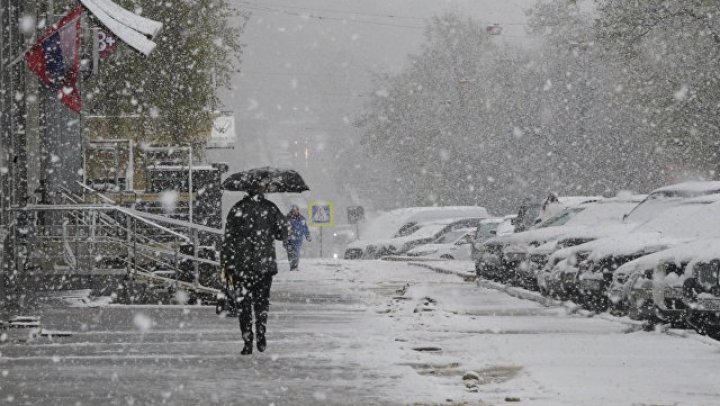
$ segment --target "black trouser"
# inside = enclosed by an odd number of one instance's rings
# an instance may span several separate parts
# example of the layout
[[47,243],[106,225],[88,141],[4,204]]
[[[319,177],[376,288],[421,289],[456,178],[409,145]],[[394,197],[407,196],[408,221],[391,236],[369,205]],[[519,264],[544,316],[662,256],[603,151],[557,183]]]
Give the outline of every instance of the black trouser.
[[253,311],[255,315],[255,332],[260,338],[265,335],[268,316],[270,291],[273,275],[268,274],[264,274],[236,282],[236,299],[238,303],[239,317],[239,322],[243,340],[251,343],[254,337],[252,328],[253,322]]

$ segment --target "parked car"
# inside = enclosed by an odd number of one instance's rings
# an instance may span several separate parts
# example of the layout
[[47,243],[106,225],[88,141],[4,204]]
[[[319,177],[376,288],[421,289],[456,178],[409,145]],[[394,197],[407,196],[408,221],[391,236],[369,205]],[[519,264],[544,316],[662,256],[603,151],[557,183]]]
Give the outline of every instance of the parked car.
[[476,229],[475,235],[471,247],[471,256],[473,261],[477,261],[480,251],[480,245],[492,237],[512,234],[515,230],[515,226],[512,224],[517,215],[510,215],[509,216],[484,219]]
[[701,333],[716,336],[720,333],[719,305],[720,293],[719,281],[720,261],[720,238],[702,239],[681,245],[641,257],[624,265],[618,269],[608,292],[609,299],[614,303],[616,308],[626,309],[631,318],[663,322],[678,326],[684,326],[686,322]]
[[517,258],[506,258],[503,251],[509,246],[513,244],[527,245],[536,244],[535,241],[545,235],[555,235],[556,231],[547,229],[565,224],[568,221],[576,214],[584,209],[569,208],[554,216],[544,222],[538,224],[530,230],[503,236],[497,236],[489,239],[479,246],[476,261],[476,273],[481,277],[492,280],[504,280],[508,278],[508,274],[505,271],[506,263],[512,264]]
[[[590,310],[602,311],[613,304],[608,300],[607,289],[613,280],[612,275],[620,266],[635,259],[701,238],[711,238],[720,235],[720,195],[709,195],[675,201],[673,208],[666,208],[654,218],[636,227],[629,233],[611,237],[583,245],[582,248],[592,252],[580,267],[578,286],[582,304]],[[620,309],[613,309],[616,313]]]
[[379,240],[385,240],[407,236],[416,231],[419,223],[428,222],[435,220],[453,218],[486,218],[490,217],[486,209],[482,207],[468,206],[451,206],[447,207],[418,207],[399,209],[384,213],[359,225],[361,238],[349,244],[345,250],[344,259],[359,259],[366,258],[365,254],[370,246],[377,246]]
[[450,230],[431,243],[420,245],[408,251],[406,255],[410,257],[419,257],[431,259],[460,260],[471,260],[471,248],[476,228],[459,228]]
[[546,265],[549,258],[555,251],[587,243],[596,239],[625,232],[633,227],[631,225],[623,223],[623,218],[626,213],[634,208],[646,196],[638,195],[629,195],[625,196],[606,199],[592,203],[586,203],[579,206],[587,208],[563,226],[553,230],[557,231],[557,237],[552,237],[538,246],[522,247],[507,247],[505,253],[512,249],[526,251],[524,258],[515,271],[515,276],[518,284],[529,289],[537,289],[537,274]]
[[[625,231],[629,226],[622,224],[623,215],[633,208],[642,199],[636,196],[627,198],[615,198],[583,203],[577,206],[567,208],[550,218],[533,229],[506,237],[502,254],[504,279],[533,288],[536,282],[537,271],[543,267],[545,261],[553,251],[570,246],[580,244],[602,237]],[[535,253],[534,262],[530,259]],[[499,239],[492,239],[488,241],[496,241]]]
[[687,310],[687,323],[701,334],[705,334],[720,340],[720,244],[717,239],[709,242],[708,246],[689,263],[685,271],[686,276],[683,288],[683,300]]
[[556,215],[562,211],[569,208],[576,207],[580,205],[600,201],[604,199],[600,196],[559,196],[554,193],[550,193],[541,204],[535,224],[540,223]]
[[420,223],[413,226],[410,233],[399,237],[382,240],[376,240],[367,246],[366,250],[363,254],[363,259],[377,259],[386,256],[395,256],[405,254],[411,249],[417,246],[430,243],[436,240],[449,231],[461,228],[475,228],[484,219],[480,218],[454,218],[450,219],[443,219],[425,223]]
[[579,270],[579,264],[587,257],[588,253],[583,251],[563,251],[569,255],[562,257],[554,255],[554,262],[556,264],[551,267],[547,267],[538,273],[537,280],[539,289],[548,295],[563,300],[578,301],[576,281]]
[[[567,281],[571,286],[555,287],[556,291],[567,293],[574,286],[580,289],[578,300],[585,306],[593,310],[602,310],[613,303],[606,301],[607,296],[605,290],[612,279],[612,272],[625,262],[669,247],[673,245],[691,240],[693,236],[673,237],[682,227],[685,217],[701,206],[718,202],[720,182],[688,182],[664,187],[654,190],[639,204],[624,216],[623,223],[634,228],[628,233],[624,232],[581,245],[578,250],[589,252],[587,263],[579,265],[578,281]],[[558,275],[550,270],[538,274],[537,283],[547,285],[546,281],[550,275]],[[559,278],[551,278],[550,283],[552,288]],[[604,277],[591,273],[603,270]]]

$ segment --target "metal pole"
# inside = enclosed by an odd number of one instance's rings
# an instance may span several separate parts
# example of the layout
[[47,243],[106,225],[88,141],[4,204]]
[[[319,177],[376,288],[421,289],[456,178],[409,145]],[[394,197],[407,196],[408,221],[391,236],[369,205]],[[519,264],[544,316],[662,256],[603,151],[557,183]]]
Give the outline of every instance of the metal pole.
[[133,218],[133,251],[133,277],[136,277],[137,273],[137,222],[135,218]]
[[199,254],[199,233],[197,229],[193,229],[192,233],[193,247],[193,256],[195,257],[194,264],[194,282],[195,286],[199,286],[199,262],[197,261]]
[[119,168],[120,170],[119,164],[120,166],[119,159],[119,155],[118,151],[120,143],[117,141],[114,145],[113,153],[114,161],[114,179],[115,187],[117,191],[120,191],[119,184]]
[[130,261],[132,260],[134,262],[133,258],[134,254],[132,248],[130,244],[131,236],[131,217],[126,214],[126,228],[125,233],[126,231],[127,254],[128,260],[126,264],[126,268],[128,276],[128,278],[131,274],[131,269],[132,265]]
[[134,143],[132,139],[128,140],[129,150],[128,166],[126,176],[126,190],[130,191],[134,190]]
[[[15,108],[15,104],[11,98],[15,93],[14,86],[14,79],[13,68],[8,68],[8,93],[10,96],[8,106],[8,122],[7,126],[9,138],[8,155],[8,189],[9,203],[11,206],[16,204],[15,193],[15,186],[16,166],[14,157],[15,153]],[[12,1],[9,1],[7,10],[8,12],[8,36],[9,54],[14,55],[14,49],[13,32],[14,28],[13,21],[14,13],[13,11],[15,7]]]
[[[7,176],[3,173],[5,170],[5,166],[9,164],[7,155],[7,151],[5,147],[6,128],[6,99],[7,95],[0,93],[0,169],[4,170],[0,174],[0,227],[9,223],[6,212],[6,199],[7,193],[6,182]],[[5,67],[5,60],[6,56],[5,47],[5,30],[9,30],[10,24],[5,22],[8,9],[2,0],[0,0],[0,24],[3,28],[0,31],[0,89],[5,89],[5,78],[7,70]],[[0,266],[4,266],[4,259]],[[5,250],[0,250],[1,253]]]
[[193,148],[192,144],[189,144],[189,178],[188,183],[189,195],[188,199],[189,203],[189,222],[193,224],[193,171],[192,167],[193,161]]
[[320,227],[320,232],[319,236],[320,236],[319,240],[320,244],[320,258],[323,258],[323,228],[325,227]]
[[[87,151],[86,140],[84,126],[84,103],[82,103],[79,114],[79,124],[81,154],[82,184],[87,185],[87,161],[86,157]],[[83,39],[85,39],[83,34],[87,28],[88,22],[84,12],[80,17],[81,24],[80,45],[80,55],[81,57],[79,81],[78,85],[81,99],[83,97],[84,91],[84,76],[82,60],[83,48]]]

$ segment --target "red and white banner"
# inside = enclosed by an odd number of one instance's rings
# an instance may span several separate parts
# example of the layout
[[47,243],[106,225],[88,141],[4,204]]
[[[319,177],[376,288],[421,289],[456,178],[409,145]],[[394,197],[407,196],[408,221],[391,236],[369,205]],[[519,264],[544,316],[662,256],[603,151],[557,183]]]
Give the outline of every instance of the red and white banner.
[[84,8],[79,5],[41,36],[36,43],[25,55],[25,60],[29,69],[38,76],[41,83],[50,89],[56,91],[60,101],[73,111],[80,112],[82,104],[79,88],[80,70],[81,18]]

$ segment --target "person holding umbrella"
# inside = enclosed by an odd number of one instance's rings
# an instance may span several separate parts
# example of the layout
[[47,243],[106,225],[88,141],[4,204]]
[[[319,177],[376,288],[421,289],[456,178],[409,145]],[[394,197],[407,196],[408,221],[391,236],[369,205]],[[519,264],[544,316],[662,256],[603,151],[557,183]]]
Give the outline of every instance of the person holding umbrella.
[[287,220],[290,225],[290,231],[288,240],[286,242],[286,248],[290,265],[290,271],[298,271],[300,255],[304,239],[311,242],[311,238],[305,217],[301,214],[298,205],[293,205],[287,217]]
[[[289,226],[285,216],[275,204],[264,197],[265,192],[299,192],[309,190],[300,176],[294,171],[283,171],[270,168],[261,168],[232,175],[223,182],[223,189],[230,191],[245,191],[248,195],[233,206],[227,217],[221,255],[222,266],[233,292],[231,296],[238,311],[240,328],[244,344],[241,354],[247,355],[252,353],[255,335],[258,352],[264,352],[267,346],[266,334],[272,279],[278,273],[274,241],[287,241],[289,232]],[[255,317],[255,330],[253,333],[253,312]]]

